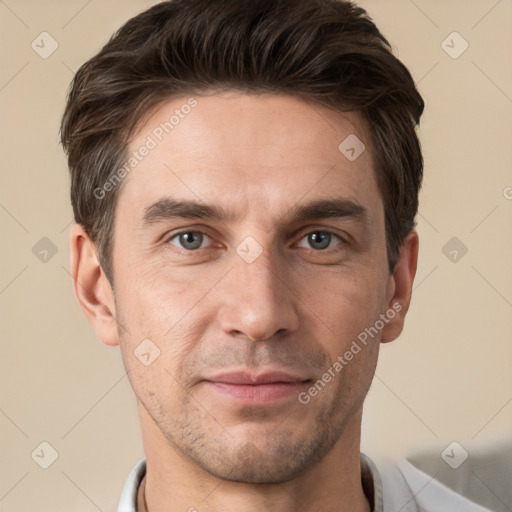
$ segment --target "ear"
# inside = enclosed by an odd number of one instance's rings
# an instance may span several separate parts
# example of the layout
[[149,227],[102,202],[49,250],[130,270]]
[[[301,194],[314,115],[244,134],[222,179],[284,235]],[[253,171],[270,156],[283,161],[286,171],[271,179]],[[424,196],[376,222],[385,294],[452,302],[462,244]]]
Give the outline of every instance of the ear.
[[95,243],[93,243],[81,225],[75,223],[70,234],[70,266],[75,296],[80,305],[91,324],[98,338],[107,345],[114,346],[119,344],[116,316],[114,295],[109,282],[99,262]]
[[386,315],[390,320],[385,325],[382,331],[381,342],[385,343],[393,341],[399,336],[403,329],[406,314],[409,308],[411,299],[413,282],[416,273],[418,256],[419,242],[419,238],[416,231],[412,230],[405,239],[401,247],[398,260],[390,280],[388,298],[388,307]]

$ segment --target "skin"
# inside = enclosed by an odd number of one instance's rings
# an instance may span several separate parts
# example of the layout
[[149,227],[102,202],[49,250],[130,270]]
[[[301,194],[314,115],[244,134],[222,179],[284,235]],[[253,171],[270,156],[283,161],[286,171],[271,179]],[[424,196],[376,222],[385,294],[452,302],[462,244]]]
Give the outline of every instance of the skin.
[[[370,511],[361,485],[359,452],[363,401],[374,374],[380,343],[390,342],[400,334],[409,304],[417,262],[418,236],[413,230],[404,242],[393,274],[388,273],[383,202],[377,187],[366,129],[358,113],[340,113],[295,97],[225,92],[195,97],[199,104],[124,179],[116,211],[113,257],[115,295],[100,266],[96,247],[78,224],[71,231],[71,268],[78,300],[100,340],[110,346],[118,345],[137,400],[147,465],[145,498],[149,512],[195,510],[202,512],[321,511]],[[349,347],[358,335],[396,304],[402,308],[307,405],[299,402],[296,393],[266,405],[243,404],[211,388],[203,379],[221,371],[284,371],[310,381],[303,385],[306,392]],[[221,206],[233,214],[232,220],[169,218],[143,225],[145,209],[163,196]],[[290,216],[296,206],[313,200],[344,198],[365,208],[367,223],[353,216],[296,220]],[[168,119],[189,97],[174,98],[157,107],[129,145],[131,150],[140,147],[160,122]],[[366,150],[354,161],[349,161],[337,148],[350,133],[365,142]],[[151,339],[161,354],[147,367],[133,353],[143,339]],[[237,253],[237,247],[249,236],[260,245],[262,253],[250,264]],[[186,244],[197,230],[207,233],[197,250]],[[332,232],[325,250],[310,234]],[[185,239],[173,235],[180,231],[194,232]]]

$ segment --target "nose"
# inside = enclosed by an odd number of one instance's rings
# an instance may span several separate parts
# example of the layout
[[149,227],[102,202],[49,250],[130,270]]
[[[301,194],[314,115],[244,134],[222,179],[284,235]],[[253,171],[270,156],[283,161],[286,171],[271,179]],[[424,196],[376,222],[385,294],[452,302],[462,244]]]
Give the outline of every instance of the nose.
[[223,332],[238,337],[244,336],[251,341],[258,341],[270,339],[274,336],[292,332],[298,328],[299,318],[297,310],[298,298],[292,289],[290,280],[287,276],[286,262],[271,253],[271,249],[266,249],[255,260],[249,263],[237,255],[234,256],[234,266],[223,283],[222,295],[223,299],[220,307],[219,316]]

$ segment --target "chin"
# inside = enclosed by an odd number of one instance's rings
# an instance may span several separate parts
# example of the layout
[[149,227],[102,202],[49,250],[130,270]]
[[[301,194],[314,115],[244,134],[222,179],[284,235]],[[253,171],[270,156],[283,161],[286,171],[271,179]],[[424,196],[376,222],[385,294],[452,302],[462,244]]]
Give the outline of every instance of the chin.
[[290,442],[289,438],[278,441],[274,438],[273,443],[269,441],[263,446],[260,441],[266,437],[261,436],[252,442],[241,443],[236,447],[213,450],[207,457],[205,453],[195,455],[196,463],[209,473],[220,479],[235,482],[266,484],[273,484],[286,482],[294,479],[321,460],[331,448],[325,437],[319,436],[309,440]]

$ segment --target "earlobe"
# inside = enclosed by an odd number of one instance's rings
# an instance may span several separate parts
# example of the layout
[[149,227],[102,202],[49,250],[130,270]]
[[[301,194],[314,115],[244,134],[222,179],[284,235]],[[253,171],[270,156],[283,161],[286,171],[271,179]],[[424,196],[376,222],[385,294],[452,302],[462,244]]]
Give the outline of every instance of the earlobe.
[[75,223],[70,234],[70,271],[72,276],[75,296],[85,314],[89,320],[98,338],[105,344],[113,346],[119,345],[114,296],[111,286],[102,269],[97,256],[96,246],[91,240],[81,225]]
[[399,336],[403,329],[405,318],[410,304],[414,279],[416,273],[418,256],[419,242],[419,238],[416,231],[412,230],[405,239],[402,245],[397,263],[390,281],[388,309],[390,320],[385,326],[382,331],[381,342],[385,343],[393,341]]

